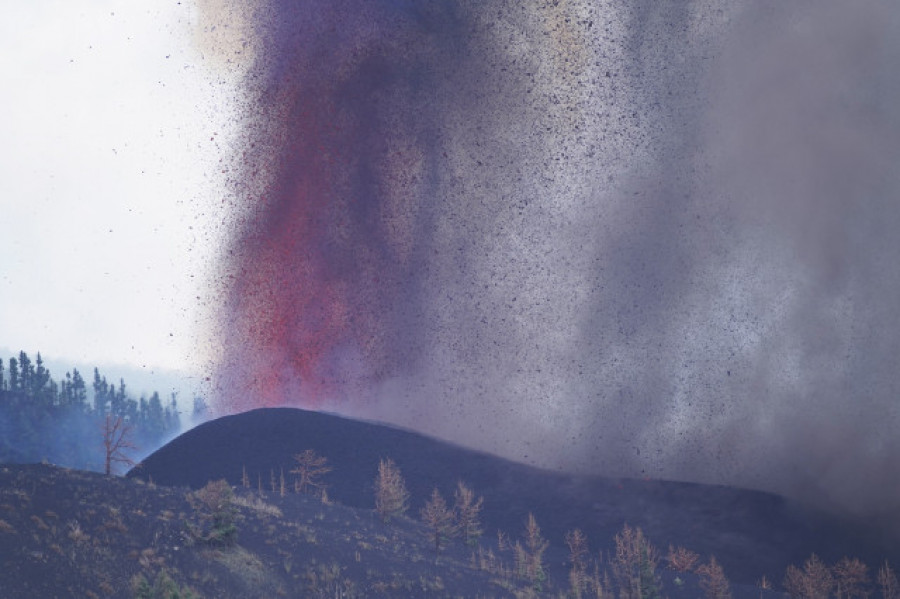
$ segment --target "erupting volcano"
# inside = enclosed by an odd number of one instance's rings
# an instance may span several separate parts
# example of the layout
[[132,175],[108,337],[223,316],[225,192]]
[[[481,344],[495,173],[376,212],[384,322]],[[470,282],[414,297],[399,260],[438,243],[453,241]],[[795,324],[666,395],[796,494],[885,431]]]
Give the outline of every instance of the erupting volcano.
[[898,182],[893,157],[900,155],[897,91],[898,25],[890,3],[674,3],[565,0],[560,2],[355,0],[319,1],[259,0],[241,16],[252,56],[243,73],[231,194],[222,206],[233,224],[223,257],[215,402],[221,414],[268,406],[308,407],[387,421],[520,461],[574,471],[743,485],[876,514],[900,505],[900,483],[893,474],[900,452],[896,431],[900,332],[895,315],[900,273]]
[[413,277],[410,273],[423,223],[419,205],[431,151],[423,115],[433,110],[427,92],[439,77],[416,49],[424,15],[375,3],[349,8],[341,3],[288,8],[273,5],[257,25],[266,50],[248,87],[247,136],[239,194],[247,212],[230,253],[227,280],[229,299],[225,323],[226,379],[239,388],[228,409],[291,404],[319,406],[326,401],[362,400],[386,374],[397,374],[396,365],[409,361],[410,353],[397,346],[398,321],[411,317]]

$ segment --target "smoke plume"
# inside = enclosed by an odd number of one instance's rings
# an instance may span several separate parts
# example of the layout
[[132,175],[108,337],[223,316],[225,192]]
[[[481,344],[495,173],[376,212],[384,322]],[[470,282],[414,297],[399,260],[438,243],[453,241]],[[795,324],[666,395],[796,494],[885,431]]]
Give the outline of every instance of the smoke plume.
[[889,1],[840,2],[614,1],[406,0],[261,0],[241,16],[253,57],[243,70],[240,134],[229,207],[233,225],[222,267],[221,358],[216,379],[222,413],[270,405],[298,405],[389,421],[526,462],[577,471],[722,483],[772,490],[859,513],[882,513],[900,506],[898,415],[900,320],[895,315],[900,297],[900,134],[900,16]]

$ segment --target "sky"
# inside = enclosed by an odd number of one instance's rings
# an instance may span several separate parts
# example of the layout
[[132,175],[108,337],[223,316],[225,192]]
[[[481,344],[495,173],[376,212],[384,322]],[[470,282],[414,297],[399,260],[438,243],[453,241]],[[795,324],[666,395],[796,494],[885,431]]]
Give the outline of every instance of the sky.
[[200,26],[196,6],[189,2],[64,1],[13,2],[0,26],[0,78],[4,92],[0,98],[0,318],[0,347],[8,352],[39,352],[71,367],[118,364],[130,367],[197,373],[203,366],[209,339],[203,335],[203,306],[208,304],[210,267],[216,253],[215,206],[221,196],[217,168],[227,136],[228,72],[205,58],[197,39]]

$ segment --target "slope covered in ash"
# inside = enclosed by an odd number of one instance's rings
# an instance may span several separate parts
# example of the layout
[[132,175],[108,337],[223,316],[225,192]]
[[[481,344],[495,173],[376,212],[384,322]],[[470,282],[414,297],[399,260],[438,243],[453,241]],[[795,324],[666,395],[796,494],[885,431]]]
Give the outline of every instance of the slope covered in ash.
[[[190,597],[197,599],[270,599],[274,597],[372,599],[483,597],[495,599],[513,598],[526,582],[509,575],[508,558],[505,574],[493,563],[487,568],[474,566],[470,559],[472,548],[456,542],[445,547],[438,561],[422,524],[402,517],[385,525],[369,511],[324,503],[307,495],[262,495],[251,489],[243,489],[194,492],[48,465],[1,465],[0,470],[0,598],[27,599],[84,597],[120,599]],[[236,529],[229,542],[209,533],[217,526],[213,513],[228,514]],[[557,588],[566,582],[565,572],[555,574]]]
[[275,408],[255,410],[210,421],[185,433],[151,455],[127,475],[154,481],[158,484],[199,488],[211,480],[223,478],[238,486],[246,470],[252,486],[267,485],[283,471],[288,478],[295,463],[292,456],[309,448],[326,457],[334,470],[325,477],[330,498],[350,507],[373,508],[374,502],[373,484],[380,458],[392,458],[401,469],[411,495],[412,514],[416,514],[436,486],[445,497],[451,497],[458,480],[463,480],[484,498],[484,529],[491,536],[499,529],[517,537],[529,512],[533,512],[551,544],[550,559],[565,560],[565,531],[581,527],[593,546],[606,550],[624,523],[640,527],[660,549],[681,545],[704,555],[715,555],[733,581],[751,583],[763,576],[780,581],[788,564],[800,564],[813,552],[832,562],[847,554],[877,565],[884,558],[896,558],[895,549],[863,526],[822,513],[773,494],[718,486],[661,481],[577,476],[538,469],[388,426],[298,409]]

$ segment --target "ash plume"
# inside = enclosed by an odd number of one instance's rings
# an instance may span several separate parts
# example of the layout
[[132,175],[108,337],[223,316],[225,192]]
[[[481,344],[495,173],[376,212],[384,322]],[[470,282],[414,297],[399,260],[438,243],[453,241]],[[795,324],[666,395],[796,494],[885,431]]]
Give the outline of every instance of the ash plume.
[[774,491],[867,515],[886,514],[900,505],[898,411],[900,320],[894,317],[900,285],[899,77],[900,22],[889,2],[610,2],[579,0],[526,4],[508,1],[267,1],[257,2],[244,16],[254,51],[243,75],[242,119],[230,208],[233,219],[220,277],[224,298],[218,332],[223,351],[216,379],[221,413],[274,404],[312,407],[395,423],[523,461],[567,470],[730,484]]

